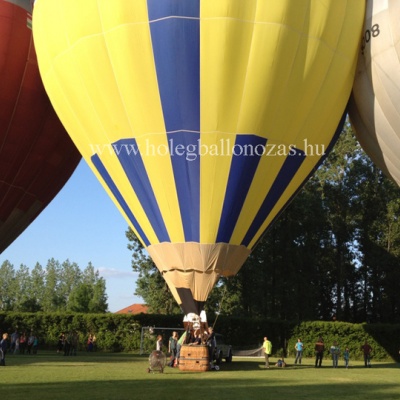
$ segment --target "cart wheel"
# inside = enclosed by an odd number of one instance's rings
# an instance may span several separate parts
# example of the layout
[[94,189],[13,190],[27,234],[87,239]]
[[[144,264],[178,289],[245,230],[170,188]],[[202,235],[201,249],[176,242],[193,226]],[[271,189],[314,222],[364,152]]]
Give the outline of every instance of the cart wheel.
[[217,365],[215,365],[214,369],[217,371],[221,370],[219,369],[221,368]]

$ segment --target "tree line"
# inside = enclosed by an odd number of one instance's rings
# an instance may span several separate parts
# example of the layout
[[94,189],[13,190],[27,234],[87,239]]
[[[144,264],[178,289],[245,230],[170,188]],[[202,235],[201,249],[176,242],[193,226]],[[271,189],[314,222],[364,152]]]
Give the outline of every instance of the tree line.
[[44,269],[38,262],[31,270],[26,265],[22,265],[17,269],[7,260],[3,262],[0,268],[0,311],[29,312],[62,312],[66,311],[84,313],[105,313],[108,308],[105,281],[94,268],[90,262],[83,272],[76,263],[67,260],[62,263],[51,258]]
[[[350,322],[400,322],[400,298],[398,294],[400,279],[400,191],[396,184],[382,174],[363,151],[355,138],[351,125],[348,120],[338,141],[321,166],[266,233],[237,275],[231,278],[221,278],[209,297],[206,306],[206,313],[291,320],[338,320]],[[132,231],[128,230],[126,234],[133,254],[132,269],[140,273],[135,294],[142,297],[153,312],[162,313],[180,312],[161,276]]]

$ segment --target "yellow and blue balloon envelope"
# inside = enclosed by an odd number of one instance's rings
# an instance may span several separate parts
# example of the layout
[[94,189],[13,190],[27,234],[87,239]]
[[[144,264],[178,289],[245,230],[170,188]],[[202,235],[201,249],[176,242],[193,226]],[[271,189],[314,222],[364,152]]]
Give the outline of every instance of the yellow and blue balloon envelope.
[[135,0],[71,0],[67,1],[37,0],[33,20],[34,36],[42,78],[56,111],[82,154],[150,254],[185,313],[193,312],[199,314],[209,293],[220,276],[232,276],[238,271],[262,235],[315,169],[333,142],[351,91],[365,8],[364,1],[320,0],[267,1],[245,0]]

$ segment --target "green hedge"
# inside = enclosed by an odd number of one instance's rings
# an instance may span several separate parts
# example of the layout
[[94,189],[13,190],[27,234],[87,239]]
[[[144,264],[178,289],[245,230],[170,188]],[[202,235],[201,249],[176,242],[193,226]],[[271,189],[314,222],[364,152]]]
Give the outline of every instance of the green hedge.
[[303,322],[293,328],[292,335],[288,342],[288,354],[293,357],[295,353],[294,347],[298,337],[301,338],[304,344],[304,357],[313,357],[315,343],[321,335],[325,344],[326,354],[329,354],[329,349],[333,342],[337,341],[342,351],[348,346],[351,359],[358,360],[363,359],[363,354],[360,348],[364,343],[366,339],[373,349],[372,358],[378,360],[398,359],[399,345],[397,339],[400,333],[400,325],[366,324],[354,324],[342,322]]
[[136,350],[140,345],[140,336],[141,326],[132,317],[127,315],[107,314],[83,314],[61,313],[39,313],[0,313],[0,330],[11,333],[16,329],[20,332],[24,331],[28,334],[32,331],[39,338],[40,348],[52,349],[56,349],[59,336],[63,332],[76,331],[79,336],[79,346],[78,350],[85,350],[88,336],[92,333],[96,336],[96,345],[98,349],[109,351],[129,351]]
[[[249,319],[222,316],[213,318],[208,317],[210,326],[214,325],[215,331],[224,334],[225,342],[232,345],[234,349],[241,350],[261,347],[264,336],[268,336],[273,345],[273,353],[277,356],[294,356],[294,346],[299,336],[305,345],[304,357],[314,357],[314,345],[320,335],[324,338],[327,353],[330,346],[335,339],[342,349],[349,347],[352,359],[362,359],[360,347],[367,338],[372,347],[374,360],[398,359],[400,330],[400,325],[378,324],[353,324],[341,322],[327,322],[319,321],[298,323],[286,321],[247,318]],[[140,350],[142,327],[159,327],[153,335],[147,334],[145,338],[146,342],[146,352],[155,342],[155,334],[163,333],[165,345],[172,331],[163,328],[183,328],[183,315],[165,315],[143,314],[134,315],[118,314],[36,313],[8,313],[0,312],[0,331],[11,333],[16,327],[19,331],[34,332],[39,337],[41,348],[56,349],[58,338],[61,332],[77,331],[80,338],[79,350],[85,350],[87,337],[91,333],[96,336],[97,349],[101,351],[126,352]]]

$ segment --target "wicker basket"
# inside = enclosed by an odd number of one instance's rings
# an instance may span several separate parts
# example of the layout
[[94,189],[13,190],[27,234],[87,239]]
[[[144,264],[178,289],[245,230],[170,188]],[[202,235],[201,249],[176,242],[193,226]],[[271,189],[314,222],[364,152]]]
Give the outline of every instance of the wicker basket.
[[180,352],[179,369],[183,371],[192,371],[201,372],[208,371],[210,368],[209,355],[208,350],[208,346],[204,345],[182,345]]

